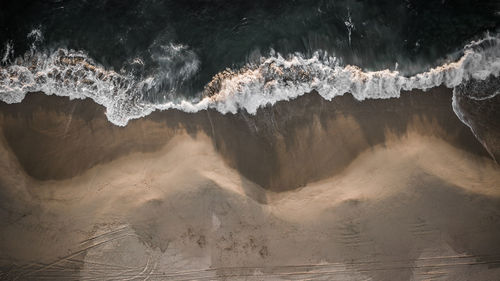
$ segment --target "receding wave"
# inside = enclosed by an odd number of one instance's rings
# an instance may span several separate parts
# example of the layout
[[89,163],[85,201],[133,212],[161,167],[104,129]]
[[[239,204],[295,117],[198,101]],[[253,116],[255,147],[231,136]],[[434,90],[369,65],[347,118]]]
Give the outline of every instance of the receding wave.
[[[167,46],[169,57],[161,57],[165,61],[181,61],[175,56],[183,56],[185,63],[174,70],[160,71],[154,75],[139,79],[132,72],[122,71],[118,72],[104,68],[83,52],[64,49],[60,49],[52,53],[33,52],[0,69],[0,100],[9,103],[20,103],[28,92],[42,92],[77,99],[89,98],[106,108],[107,118],[113,123],[120,126],[126,125],[129,120],[145,116],[156,110],[176,109],[188,112],[194,112],[211,108],[223,113],[234,113],[243,109],[254,115],[259,107],[292,99],[316,90],[326,101],[349,92],[358,100],[395,98],[402,92],[417,89],[424,90],[442,85],[451,88],[456,87],[469,80],[484,80],[491,76],[498,77],[500,70],[500,35],[488,35],[465,46],[461,56],[456,60],[413,76],[407,77],[402,75],[397,71],[385,70],[368,72],[352,65],[342,66],[337,58],[318,51],[311,57],[296,54],[286,57],[273,52],[268,56],[237,70],[228,69],[215,75],[198,96],[190,99],[170,98],[160,102],[144,98],[151,92],[165,90],[164,83],[171,85],[166,91],[174,91],[176,82],[188,79],[196,73],[200,64],[193,52],[188,51],[186,46],[171,44]],[[132,63],[141,64],[140,60]]]

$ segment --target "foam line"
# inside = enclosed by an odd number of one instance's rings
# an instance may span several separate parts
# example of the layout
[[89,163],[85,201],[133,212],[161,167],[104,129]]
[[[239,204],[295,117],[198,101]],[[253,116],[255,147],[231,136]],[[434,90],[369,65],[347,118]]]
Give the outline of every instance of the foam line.
[[[269,57],[261,59],[259,64],[250,64],[238,70],[226,70],[216,75],[199,96],[204,97],[182,100],[170,100],[159,103],[151,102],[144,98],[150,91],[160,89],[159,84],[164,83],[166,76],[171,77],[175,74],[162,72],[158,75],[139,79],[130,73],[120,73],[106,69],[92,60],[84,52],[60,49],[50,54],[36,52],[27,58],[19,59],[13,64],[0,68],[0,100],[9,103],[20,103],[28,92],[40,92],[77,99],[89,98],[106,108],[107,118],[116,125],[125,126],[129,120],[146,116],[156,110],[176,109],[188,112],[195,112],[211,108],[225,114],[245,110],[251,114],[255,114],[258,108],[282,101],[290,100],[316,90],[324,99],[329,100],[346,93],[351,93],[357,100],[397,98],[401,92],[417,89],[424,90],[442,85],[453,88],[470,79],[483,80],[491,76],[498,77],[500,70],[500,36],[486,35],[483,39],[475,41],[464,47],[463,54],[459,59],[410,77],[405,77],[397,71],[386,70],[366,72],[355,66],[341,66],[336,58],[319,52],[308,58],[300,54],[285,57],[272,52]],[[190,58],[182,68],[183,72],[175,78],[185,80],[196,73],[199,63],[190,52]],[[173,56],[182,54],[184,47],[171,44],[169,53]]]

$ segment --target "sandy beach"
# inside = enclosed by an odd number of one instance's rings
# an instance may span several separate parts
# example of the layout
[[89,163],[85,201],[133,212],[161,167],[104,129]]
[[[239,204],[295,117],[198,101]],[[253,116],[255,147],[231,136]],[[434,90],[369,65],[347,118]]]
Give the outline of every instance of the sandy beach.
[[491,156],[496,144],[488,139],[490,153],[452,111],[450,89],[436,88],[426,92],[403,93],[399,99],[357,101],[348,95],[325,101],[313,93],[259,110],[255,116],[244,112],[223,115],[211,110],[193,114],[172,110],[154,113],[145,118],[131,121],[126,127],[115,126],[106,120],[103,108],[87,100],[71,100],[61,97],[30,94],[21,104],[0,104],[1,151],[0,174],[1,205],[0,212],[0,278],[24,280],[93,280],[97,279],[118,280],[211,280],[215,279],[254,280],[495,280],[500,274],[500,168]]

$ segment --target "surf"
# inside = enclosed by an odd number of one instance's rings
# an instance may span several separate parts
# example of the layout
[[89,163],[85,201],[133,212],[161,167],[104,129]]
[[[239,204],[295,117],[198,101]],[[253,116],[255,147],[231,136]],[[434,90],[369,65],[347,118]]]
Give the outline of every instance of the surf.
[[[61,48],[51,53],[32,50],[13,62],[0,68],[0,100],[9,104],[21,102],[28,93],[35,92],[67,97],[71,99],[90,99],[106,108],[106,115],[109,121],[118,126],[125,126],[130,120],[144,117],[155,111],[175,109],[187,112],[196,112],[212,108],[223,114],[230,113],[234,114],[242,110],[254,115],[260,107],[273,106],[276,102],[291,100],[314,91],[327,101],[347,93],[352,94],[357,100],[398,98],[402,91],[425,90],[443,85],[449,88],[454,88],[469,80],[481,81],[491,77],[498,77],[500,70],[500,36],[487,34],[483,38],[466,45],[457,60],[448,62],[424,72],[411,76],[404,76],[396,70],[365,71],[357,66],[340,64],[340,59],[321,51],[316,52],[310,57],[297,53],[287,56],[271,51],[269,57],[261,57],[258,62],[250,63],[239,69],[227,69],[216,74],[210,82],[195,97],[189,98],[174,94],[181,84],[196,75],[200,65],[195,53],[187,46],[172,44],[164,46],[167,55],[159,58],[160,62],[164,64],[162,70],[145,77],[137,77],[133,71],[107,69],[88,56],[86,52],[65,49]],[[147,97],[153,94],[164,98],[152,100]],[[141,65],[141,60],[134,60],[130,65]],[[460,119],[459,107],[453,106]],[[37,32],[32,32],[38,39],[42,36]]]

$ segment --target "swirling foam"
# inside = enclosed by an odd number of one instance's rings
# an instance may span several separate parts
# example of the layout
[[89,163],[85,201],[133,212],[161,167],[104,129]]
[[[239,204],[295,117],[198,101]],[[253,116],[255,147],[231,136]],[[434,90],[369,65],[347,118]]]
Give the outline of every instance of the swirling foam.
[[[500,37],[487,35],[483,38],[464,47],[463,54],[457,61],[451,62],[410,77],[405,77],[397,71],[386,70],[366,72],[355,66],[341,66],[336,58],[318,52],[309,58],[296,54],[286,58],[278,54],[273,53],[256,64],[250,64],[239,70],[226,70],[216,75],[205,88],[203,98],[194,98],[190,100],[171,100],[163,102],[152,102],[144,98],[152,89],[159,89],[158,84],[165,80],[156,76],[139,80],[130,73],[120,73],[105,69],[82,52],[61,49],[51,54],[36,53],[0,69],[0,100],[9,103],[17,103],[22,101],[28,92],[41,92],[77,99],[89,98],[106,107],[107,118],[116,125],[125,126],[129,120],[145,116],[156,110],[176,109],[188,112],[195,112],[211,108],[223,113],[234,113],[243,109],[254,115],[258,108],[294,98],[316,90],[326,101],[349,92],[358,100],[398,98],[402,90],[407,91],[416,89],[425,90],[442,85],[453,88],[470,79],[483,80],[491,76],[498,77],[500,70]],[[176,73],[161,73],[177,79],[187,79],[197,71],[199,63],[196,59],[190,59],[180,75]],[[180,55],[184,47],[171,44],[169,54],[173,56]]]

